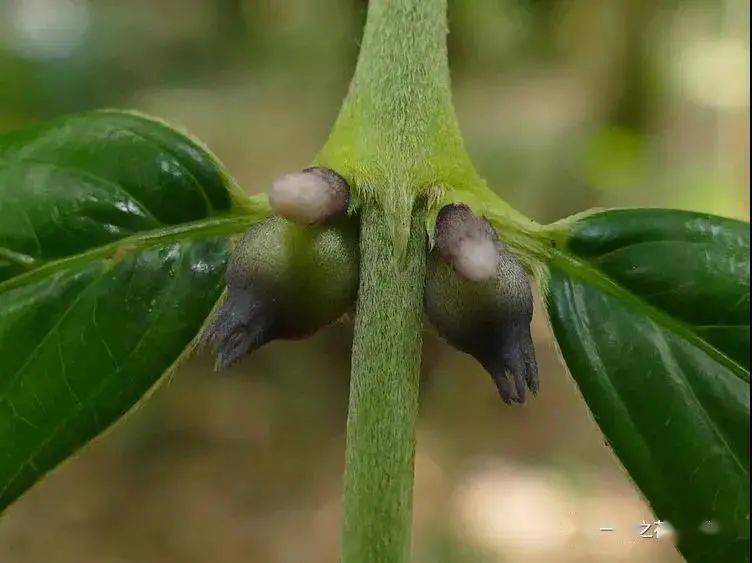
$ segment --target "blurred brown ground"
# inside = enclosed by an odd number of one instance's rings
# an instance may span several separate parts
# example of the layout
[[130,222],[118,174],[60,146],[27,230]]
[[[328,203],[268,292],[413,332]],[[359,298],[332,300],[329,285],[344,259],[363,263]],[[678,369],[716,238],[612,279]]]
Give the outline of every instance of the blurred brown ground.
[[[649,2],[645,0],[460,0],[451,2],[450,51],[457,109],[471,155],[490,184],[510,203],[543,223],[589,207],[627,205],[683,207],[749,219],[749,5],[744,1]],[[208,356],[190,359],[139,410],[25,494],[0,520],[0,563],[147,563],[330,562],[337,558],[351,325],[344,321],[303,342],[274,342],[223,376],[212,373]],[[248,192],[262,192],[276,175],[305,166],[325,138],[352,70],[366,2],[346,0],[245,2],[233,0],[136,0],[126,3],[73,0],[0,0],[0,131],[60,114],[97,107],[130,107],[160,116],[204,139]],[[655,518],[608,448],[560,360],[539,302],[533,330],[543,384],[539,396],[520,409],[503,405],[489,378],[473,360],[426,332],[416,471],[414,554],[415,562],[680,562],[668,539],[639,539],[636,525]]]

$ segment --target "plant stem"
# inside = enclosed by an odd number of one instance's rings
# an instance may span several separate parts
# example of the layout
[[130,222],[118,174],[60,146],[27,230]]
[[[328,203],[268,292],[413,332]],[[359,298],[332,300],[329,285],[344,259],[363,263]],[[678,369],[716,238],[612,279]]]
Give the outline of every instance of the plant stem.
[[446,42],[446,0],[373,0],[369,2],[368,15],[357,65],[348,93],[328,141],[316,159],[318,164],[331,167],[347,178],[353,189],[357,205],[377,204],[382,208],[399,250],[406,243],[415,198],[438,186],[450,184],[457,187],[467,183],[477,176],[465,151],[452,104]]
[[342,549],[342,560],[347,563],[383,562],[403,562],[409,555],[412,504],[413,469],[421,344],[423,283],[425,267],[426,237],[422,211],[418,210],[414,215],[406,250],[401,258],[394,252],[389,225],[377,206],[365,207],[361,216],[361,273],[353,349],[347,440]]
[[401,563],[409,556],[419,367],[422,339],[422,304],[425,269],[426,239],[424,194],[444,182],[460,181],[475,174],[465,152],[452,106],[446,46],[446,0],[371,0],[359,58],[351,86],[329,139],[315,162],[338,171],[349,181],[361,219],[360,283],[354,331],[345,477],[342,558],[345,563]]
[[513,251],[534,249],[540,255],[546,248],[533,236],[540,228],[499,199],[477,174],[465,150],[452,103],[447,50],[447,0],[370,0],[360,53],[350,88],[329,138],[313,163],[335,170],[347,179],[353,194],[352,208],[361,211],[360,279],[353,344],[345,476],[342,557],[344,563],[401,563],[409,556],[418,382],[422,336],[422,308],[427,230],[440,206],[457,201],[466,203],[505,232],[505,240]]

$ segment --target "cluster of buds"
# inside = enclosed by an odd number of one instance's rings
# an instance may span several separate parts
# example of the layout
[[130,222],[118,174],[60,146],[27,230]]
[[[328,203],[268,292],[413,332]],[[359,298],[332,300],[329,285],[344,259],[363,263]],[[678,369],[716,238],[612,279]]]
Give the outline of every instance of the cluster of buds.
[[[358,287],[359,263],[357,221],[347,215],[351,192],[347,183],[336,171],[315,167],[282,176],[272,184],[268,198],[276,215],[252,226],[233,249],[226,276],[227,290],[225,299],[205,329],[201,340],[217,349],[216,369],[224,369],[274,338],[293,339],[306,337],[345,314],[354,304]],[[531,338],[532,298],[528,277],[523,267],[498,238],[493,228],[464,205],[448,205],[439,212],[436,223],[435,248],[428,253],[424,301],[427,317],[441,336],[458,349],[474,356],[491,375],[503,400],[508,403],[524,403],[527,389],[535,393],[538,388],[538,370]]]

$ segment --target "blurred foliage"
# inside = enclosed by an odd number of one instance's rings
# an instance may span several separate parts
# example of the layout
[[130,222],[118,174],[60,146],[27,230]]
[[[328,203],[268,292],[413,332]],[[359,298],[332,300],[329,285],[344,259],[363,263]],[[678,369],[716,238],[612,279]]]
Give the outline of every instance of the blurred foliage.
[[[548,222],[592,206],[668,206],[749,218],[749,3],[743,0],[450,0],[449,48],[457,110],[469,150],[482,174],[507,201],[537,220]],[[308,341],[270,344],[224,378],[211,374],[208,357],[191,360],[138,412],[19,501],[0,521],[1,562],[136,561],[140,562],[333,561],[336,553],[351,329],[344,322]],[[0,0],[0,130],[8,130],[62,114],[101,107],[136,108],[182,126],[206,142],[249,193],[263,191],[278,174],[305,166],[324,141],[352,74],[367,3],[361,0]],[[632,526],[652,516],[602,439],[559,361],[545,321],[538,315],[533,331],[541,365],[542,393],[522,409],[505,408],[480,367],[428,333],[425,346],[415,501],[415,561],[450,563],[485,561],[677,561],[669,542],[638,540]],[[598,526],[617,526],[615,535],[598,534]]]

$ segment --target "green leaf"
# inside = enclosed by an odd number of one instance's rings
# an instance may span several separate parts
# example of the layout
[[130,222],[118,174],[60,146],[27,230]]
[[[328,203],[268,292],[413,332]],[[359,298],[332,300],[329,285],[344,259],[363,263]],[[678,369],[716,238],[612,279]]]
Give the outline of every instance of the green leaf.
[[677,211],[636,209],[607,211],[568,220],[551,230],[553,249],[549,258],[548,309],[564,358],[593,415],[627,470],[651,503],[658,517],[677,529],[679,548],[689,561],[741,561],[747,558],[749,531],[749,224],[702,214]]
[[0,509],[4,508],[44,474],[126,413],[183,355],[220,295],[228,252],[228,235],[241,231],[268,211],[264,203],[243,197],[212,156],[196,142],[157,121],[130,113],[106,111],[60,119],[27,131],[0,136]]

